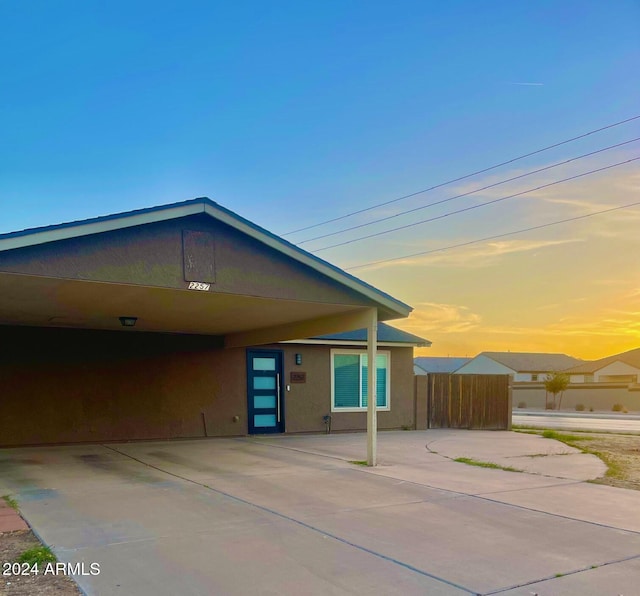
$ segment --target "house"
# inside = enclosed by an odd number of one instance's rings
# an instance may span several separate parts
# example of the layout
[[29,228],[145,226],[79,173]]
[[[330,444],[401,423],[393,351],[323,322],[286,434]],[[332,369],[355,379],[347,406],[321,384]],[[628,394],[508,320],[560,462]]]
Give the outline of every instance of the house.
[[629,351],[600,359],[594,361],[584,362],[565,371],[570,377],[570,383],[617,383],[636,384],[640,382],[640,347]]
[[452,373],[459,368],[470,361],[470,358],[438,357],[416,357],[414,360],[414,375],[425,375],[429,373]]
[[508,374],[513,375],[514,382],[542,382],[547,374],[554,371],[562,371],[582,363],[583,361],[564,354],[550,353],[487,352],[482,352],[456,370],[454,374]]
[[[325,415],[332,416],[332,430],[360,430],[366,428],[366,421],[363,414],[367,405],[366,387],[367,375],[366,329],[352,331],[318,336],[302,340],[292,340],[280,343],[279,347],[292,362],[299,363],[292,367],[290,390],[296,393],[304,391],[308,406],[299,420],[290,419],[289,432],[323,431]],[[386,428],[414,427],[416,423],[412,367],[414,347],[423,347],[432,345],[429,341],[381,322],[378,326],[376,366],[376,389],[379,423]],[[304,371],[306,386],[297,384],[298,370]],[[331,401],[327,405],[327,395]]]
[[[303,250],[208,199],[200,198],[173,204],[0,235],[0,378],[3,384],[0,405],[0,446],[255,434],[324,430],[323,417],[331,413],[334,429],[369,429],[369,446],[376,426],[367,420],[366,399],[380,386],[378,428],[397,428],[415,423],[411,346],[425,341],[419,338],[394,335],[399,341],[384,342],[387,333],[402,333],[377,323],[407,317],[413,309],[399,300]],[[374,352],[376,324],[381,326],[381,350],[377,357],[376,387],[369,387],[364,351]],[[347,338],[330,335],[356,329],[369,329]],[[308,337],[316,338],[303,344],[280,343]]]

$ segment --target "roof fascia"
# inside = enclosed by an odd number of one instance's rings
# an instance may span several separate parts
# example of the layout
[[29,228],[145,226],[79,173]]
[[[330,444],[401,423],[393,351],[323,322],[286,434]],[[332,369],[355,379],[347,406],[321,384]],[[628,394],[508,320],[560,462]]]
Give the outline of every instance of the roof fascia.
[[633,364],[628,363],[621,359],[617,359],[609,362],[605,364],[600,365],[599,367],[594,369],[590,372],[597,372],[610,365],[618,363],[623,364],[632,368],[639,370],[639,369],[640,368]]
[[401,302],[321,259],[316,257],[283,239],[265,230],[212,202],[206,202],[203,211],[216,219],[305,265],[361,294],[403,317],[408,317],[413,308]]
[[105,232],[178,218],[200,213],[204,211],[203,203],[189,203],[161,209],[142,210],[138,213],[109,216],[75,224],[71,223],[58,226],[51,226],[44,228],[40,231],[36,230],[23,233],[12,234],[5,238],[0,238],[0,251],[22,248],[51,242]]
[[[326,345],[349,346],[367,346],[367,342],[356,340],[352,341],[346,340],[317,340],[309,339],[307,340],[288,340],[277,343],[286,344],[311,345]],[[419,347],[421,344],[403,342],[382,342],[378,341],[377,346],[394,347]]]
[[231,227],[326,276],[371,300],[395,314],[400,318],[407,317],[413,309],[408,305],[400,301],[338,268],[258,226],[205,197],[171,205],[138,210],[133,212],[111,215],[78,222],[74,222],[8,234],[0,237],[0,251],[15,249],[120,229],[179,218],[200,213],[205,213],[215,219]]

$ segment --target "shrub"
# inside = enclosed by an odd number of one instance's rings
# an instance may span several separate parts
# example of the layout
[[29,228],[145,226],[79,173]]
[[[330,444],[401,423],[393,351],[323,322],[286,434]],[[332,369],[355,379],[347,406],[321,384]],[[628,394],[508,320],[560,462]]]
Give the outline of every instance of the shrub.
[[526,402],[522,401],[521,400],[518,404],[518,408],[526,408],[527,406]]
[[612,410],[613,411],[617,412],[621,412],[624,408],[623,404],[617,403],[613,405]]
[[593,406],[590,406],[589,409],[590,412],[593,412],[594,410]]
[[582,404],[577,404],[575,407],[576,411],[583,411],[585,410],[585,406]]

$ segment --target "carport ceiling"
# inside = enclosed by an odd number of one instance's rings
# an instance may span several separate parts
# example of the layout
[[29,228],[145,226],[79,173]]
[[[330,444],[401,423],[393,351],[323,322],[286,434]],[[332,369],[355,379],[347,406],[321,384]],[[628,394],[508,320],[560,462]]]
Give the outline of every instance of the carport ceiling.
[[363,310],[361,306],[320,303],[194,291],[42,277],[5,273],[0,273],[0,324],[118,330],[122,329],[118,316],[138,316],[135,330],[140,331],[224,335]]

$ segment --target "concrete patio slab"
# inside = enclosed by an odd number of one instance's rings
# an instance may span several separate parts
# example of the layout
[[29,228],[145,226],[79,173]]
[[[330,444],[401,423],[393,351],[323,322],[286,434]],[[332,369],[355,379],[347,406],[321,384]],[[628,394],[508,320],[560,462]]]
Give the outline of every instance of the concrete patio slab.
[[499,433],[483,431],[475,431],[461,441],[459,434],[448,435],[429,441],[426,447],[430,451],[451,459],[462,458],[469,458],[484,462],[492,463],[505,467],[510,467],[530,473],[577,480],[589,480],[603,476],[607,469],[606,465],[595,455],[587,454],[558,441],[547,439],[541,436],[521,433]]
[[56,550],[60,557],[88,561],[99,561],[102,569],[100,576],[84,578],[80,583],[89,594],[154,596],[159,594],[202,595],[216,594],[315,595],[377,594],[457,596],[469,593],[446,582],[428,576],[346,543],[279,518],[268,521],[258,512],[255,518],[241,524],[205,531],[121,544],[107,548],[94,547],[71,551]]
[[488,495],[493,499],[503,503],[543,511],[559,516],[600,524],[611,527],[640,532],[640,491],[587,483],[550,486],[541,491],[536,489],[515,491],[506,491],[499,494]]
[[[13,493],[27,519],[63,562],[99,562],[101,575],[77,578],[87,594],[375,594],[494,594],[540,586],[564,594],[584,594],[585,576],[595,567],[597,581],[610,582],[611,594],[632,594],[637,582],[626,573],[635,570],[634,557],[640,558],[639,493],[555,477],[470,467],[425,449],[433,441],[453,445],[456,433],[464,451],[474,446],[477,460],[494,452],[497,440],[510,458],[529,454],[533,448],[526,435],[511,433],[487,433],[423,432],[379,433],[380,467],[366,468],[348,462],[361,459],[367,441],[362,434],[295,437],[220,439],[0,450],[0,494]],[[608,570],[620,565],[624,573],[609,575]]]
[[403,465],[378,467],[374,469],[365,469],[366,473],[389,477],[409,482],[424,483],[431,487],[463,494],[486,495],[511,491],[518,491],[530,488],[543,488],[560,485],[575,484],[573,480],[536,475],[508,472],[500,470],[486,469],[450,461],[436,465],[412,466]]
[[616,562],[592,569],[582,570],[560,577],[554,577],[544,581],[512,589],[500,593],[509,596],[563,596],[569,594],[579,594],[585,596],[601,596],[605,595],[626,596],[633,596],[638,593],[638,585],[637,578],[640,578],[640,557],[628,561]]

